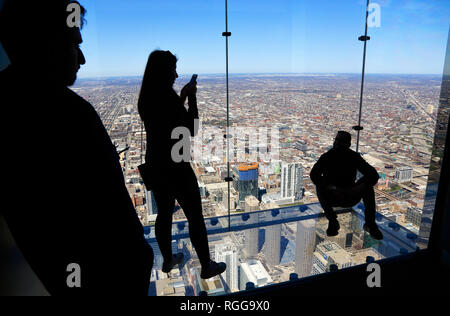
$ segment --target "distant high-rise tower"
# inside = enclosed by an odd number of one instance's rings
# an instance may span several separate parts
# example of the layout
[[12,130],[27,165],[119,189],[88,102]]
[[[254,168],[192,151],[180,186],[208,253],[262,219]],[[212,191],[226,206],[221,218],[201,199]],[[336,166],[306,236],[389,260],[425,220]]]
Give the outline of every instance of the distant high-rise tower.
[[313,255],[315,244],[315,239],[316,219],[310,219],[306,220],[297,221],[296,244],[295,267],[297,273],[299,277],[305,277],[311,274],[312,267]]
[[154,255],[154,259],[153,268],[155,270],[161,269],[163,264],[163,260],[162,254],[156,241],[155,242],[149,243],[153,250]]
[[[259,228],[252,228],[244,230],[245,242],[244,240],[245,251],[248,256],[256,256],[258,253],[258,234]],[[253,224],[258,223],[258,217],[257,219],[258,214],[252,212],[259,210],[259,202],[257,198],[251,195],[245,198],[245,212],[250,213],[246,224]]]
[[233,243],[229,242],[227,243],[219,244],[215,246],[215,262],[226,262],[227,268],[224,273],[221,274],[223,278],[232,292],[239,290],[238,277],[238,273],[237,248]]
[[158,211],[156,202],[152,191],[147,191],[146,189],[146,202],[147,214],[150,215],[157,214]]
[[410,167],[405,166],[407,167],[401,167],[396,170],[395,175],[395,180],[399,183],[407,182],[411,181],[413,172],[413,169]]
[[198,184],[200,192],[200,196],[203,198],[205,198],[207,196],[207,192],[206,187],[204,183],[198,182]]
[[281,197],[283,198],[292,197],[296,200],[300,200],[302,197],[302,183],[303,171],[300,163],[283,163],[281,169]]
[[281,224],[276,225],[267,226],[265,232],[265,246],[264,250],[266,261],[270,266],[278,265],[280,262],[281,235]]
[[241,164],[236,168],[234,168],[234,179],[235,177],[234,186],[235,190],[239,193],[239,201],[245,201],[246,196],[252,195],[257,198],[258,196],[258,163],[252,164]]

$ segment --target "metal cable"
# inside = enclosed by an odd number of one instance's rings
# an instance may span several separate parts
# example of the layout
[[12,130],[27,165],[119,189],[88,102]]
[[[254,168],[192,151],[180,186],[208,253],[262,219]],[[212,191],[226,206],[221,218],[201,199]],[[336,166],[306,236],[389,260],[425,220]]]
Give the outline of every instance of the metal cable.
[[229,137],[230,139],[229,130],[229,85],[228,54],[228,38],[230,34],[228,31],[228,7],[227,0],[225,0],[225,28],[226,50],[226,96],[227,112],[226,117],[227,115],[226,141],[227,145],[227,172],[228,194],[228,221],[229,231],[231,231],[231,227],[230,206],[230,173],[229,150]]
[[[362,75],[360,93],[360,99],[359,112],[358,125],[353,128],[357,130],[356,152],[358,152],[359,148],[359,144],[360,132],[362,130],[361,123],[362,110],[363,94],[364,84],[365,68],[366,52],[367,40],[371,38],[367,38],[367,31],[368,25],[367,21],[368,19],[369,1],[371,0],[367,0],[366,11],[365,28],[365,32],[363,40],[364,42],[363,58],[362,69]],[[361,40],[361,36],[359,39]]]

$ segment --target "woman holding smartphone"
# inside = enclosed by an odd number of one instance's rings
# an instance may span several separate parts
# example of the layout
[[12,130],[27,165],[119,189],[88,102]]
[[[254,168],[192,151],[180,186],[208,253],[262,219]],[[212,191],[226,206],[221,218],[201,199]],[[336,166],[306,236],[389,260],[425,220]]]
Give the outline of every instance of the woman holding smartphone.
[[[164,260],[162,271],[166,273],[170,272],[173,267],[183,261],[183,253],[172,254],[172,217],[176,199],[183,210],[189,224],[189,232],[191,241],[196,251],[202,267],[201,278],[207,279],[224,272],[226,268],[225,263],[216,263],[210,259],[210,255],[206,228],[203,217],[201,199],[197,179],[189,161],[175,162],[172,156],[172,148],[180,139],[172,139],[172,131],[178,127],[184,127],[188,129],[192,137],[197,134],[195,121],[198,117],[196,94],[196,83],[194,78],[192,83],[186,84],[181,91],[180,96],[174,91],[173,86],[178,75],[176,69],[177,58],[169,51],[155,50],[150,54],[143,79],[138,102],[138,108],[140,116],[144,123],[147,137],[147,147],[145,159],[146,174],[141,173],[148,191],[152,189],[158,209],[158,213],[155,225],[156,238]],[[184,106],[187,98],[189,109]]]

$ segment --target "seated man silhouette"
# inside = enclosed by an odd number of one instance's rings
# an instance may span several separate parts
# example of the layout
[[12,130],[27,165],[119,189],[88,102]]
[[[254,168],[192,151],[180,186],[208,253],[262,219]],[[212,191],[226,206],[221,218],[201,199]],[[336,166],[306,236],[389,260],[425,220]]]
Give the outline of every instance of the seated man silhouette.
[[0,102],[5,120],[1,126],[3,135],[8,135],[3,142],[4,174],[4,186],[1,211],[16,242],[28,263],[51,295],[147,295],[153,261],[152,249],[146,241],[143,229],[126,188],[118,154],[93,106],[67,87],[74,84],[79,67],[86,62],[79,46],[82,41],[79,27],[69,26],[68,20],[72,11],[67,11],[70,1],[33,1],[24,3],[16,0],[6,0],[0,13],[0,40],[10,60],[8,68],[0,73]]
[[[365,219],[364,230],[368,231],[373,238],[379,240],[383,238],[382,234],[375,222],[375,195],[373,187],[378,181],[379,176],[375,168],[371,166],[357,153],[350,149],[351,141],[351,135],[347,132],[343,131],[339,131],[334,141],[333,148],[321,156],[312,169],[310,175],[312,182],[316,185],[317,195],[321,205],[329,222],[327,233],[328,236],[337,236],[340,226],[336,214],[332,207],[351,207],[355,205],[362,199],[365,206]],[[358,170],[364,176],[355,182]]]

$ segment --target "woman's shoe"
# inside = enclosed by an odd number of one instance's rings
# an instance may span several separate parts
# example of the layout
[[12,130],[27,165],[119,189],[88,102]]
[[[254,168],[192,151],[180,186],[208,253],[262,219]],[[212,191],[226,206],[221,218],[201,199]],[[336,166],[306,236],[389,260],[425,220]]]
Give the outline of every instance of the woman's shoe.
[[381,240],[383,239],[383,235],[376,224],[369,224],[365,223],[363,226],[363,229],[368,232],[372,237],[373,238],[377,240]]
[[203,279],[208,279],[213,277],[222,273],[226,270],[226,264],[224,263],[217,263],[211,260],[207,268],[203,267],[202,266],[201,277]]
[[332,220],[330,220],[329,223],[327,230],[326,229],[327,236],[331,237],[334,236],[338,235],[340,227],[340,225],[336,218]]
[[182,263],[184,258],[184,254],[182,253],[178,253],[172,256],[172,260],[169,262],[164,262],[163,265],[162,270],[164,273],[168,273],[173,269],[175,265]]

